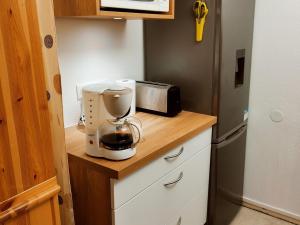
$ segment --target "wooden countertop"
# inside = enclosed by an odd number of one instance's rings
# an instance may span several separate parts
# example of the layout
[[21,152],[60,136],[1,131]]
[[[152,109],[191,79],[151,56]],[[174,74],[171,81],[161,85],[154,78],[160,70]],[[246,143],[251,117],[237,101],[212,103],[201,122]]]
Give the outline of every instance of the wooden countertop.
[[174,118],[169,118],[140,112],[135,115],[142,121],[143,127],[143,140],[137,147],[137,154],[130,159],[118,162],[102,159],[90,157],[85,154],[85,136],[84,132],[76,127],[66,128],[66,146],[69,157],[69,160],[84,160],[88,165],[93,167],[113,178],[120,179],[130,174],[179,145],[183,143],[205,130],[213,126],[217,121],[216,117],[184,111]]

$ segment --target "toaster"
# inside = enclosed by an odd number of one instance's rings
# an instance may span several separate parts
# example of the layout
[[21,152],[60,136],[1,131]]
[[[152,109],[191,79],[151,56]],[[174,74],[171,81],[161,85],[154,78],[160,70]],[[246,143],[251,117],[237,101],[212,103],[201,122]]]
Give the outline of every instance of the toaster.
[[176,86],[168,84],[154,82],[144,81],[136,81],[136,98],[137,110],[160,115],[171,117],[175,116],[182,111],[181,105],[180,94],[180,88]]

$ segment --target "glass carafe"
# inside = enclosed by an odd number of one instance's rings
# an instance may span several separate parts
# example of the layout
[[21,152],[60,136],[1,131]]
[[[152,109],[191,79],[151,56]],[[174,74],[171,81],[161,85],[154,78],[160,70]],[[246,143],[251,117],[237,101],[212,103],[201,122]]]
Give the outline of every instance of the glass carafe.
[[134,124],[125,119],[126,120],[108,120],[103,124],[100,126],[99,131],[99,143],[101,147],[111,150],[118,151],[125,150],[130,148],[134,148],[139,142],[141,138],[139,127]]

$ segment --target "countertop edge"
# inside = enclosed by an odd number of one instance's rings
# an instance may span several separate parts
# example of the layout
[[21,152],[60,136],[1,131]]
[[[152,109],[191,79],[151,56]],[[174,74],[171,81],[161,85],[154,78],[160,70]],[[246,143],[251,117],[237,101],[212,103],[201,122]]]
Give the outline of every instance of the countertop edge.
[[210,119],[210,121],[203,125],[188,132],[180,137],[175,141],[169,143],[146,156],[133,164],[120,169],[121,170],[116,170],[94,162],[90,160],[81,157],[71,152],[67,152],[69,160],[77,161],[85,164],[91,168],[93,168],[100,172],[104,174],[108,177],[112,179],[122,179],[128,176],[148,164],[152,162],[177,146],[196,136],[202,132],[214,126],[217,122],[217,117],[207,115]]

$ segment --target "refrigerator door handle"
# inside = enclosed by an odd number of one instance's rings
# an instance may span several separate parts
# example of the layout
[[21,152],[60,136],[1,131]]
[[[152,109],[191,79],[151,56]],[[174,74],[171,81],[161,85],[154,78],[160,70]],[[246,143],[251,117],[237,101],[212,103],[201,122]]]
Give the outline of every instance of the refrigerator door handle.
[[237,140],[238,139],[246,132],[247,128],[247,126],[244,126],[241,128],[232,135],[227,138],[229,139],[226,139],[222,142],[218,144],[216,144],[216,146],[217,148],[221,148],[225,147],[230,144]]

